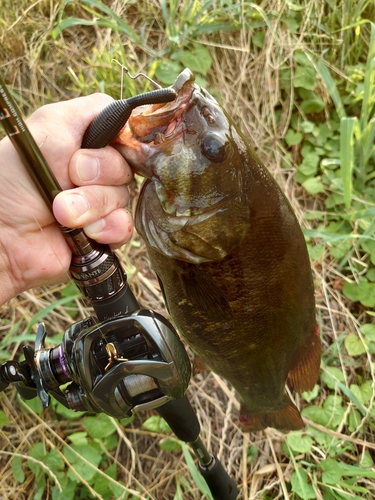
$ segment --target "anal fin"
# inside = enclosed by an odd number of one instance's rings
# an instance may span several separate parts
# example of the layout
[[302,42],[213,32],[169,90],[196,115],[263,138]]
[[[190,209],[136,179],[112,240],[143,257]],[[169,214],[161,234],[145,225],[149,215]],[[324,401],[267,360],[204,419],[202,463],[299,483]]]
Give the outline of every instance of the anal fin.
[[243,432],[254,432],[262,430],[268,427],[272,427],[282,431],[300,430],[304,424],[299,411],[287,395],[284,396],[283,403],[279,408],[275,408],[251,411],[241,405],[240,414],[239,418]]
[[288,385],[297,392],[300,393],[305,391],[309,391],[313,389],[319,374],[321,356],[322,350],[318,325],[315,325],[314,331],[309,337],[304,349],[304,351],[298,362],[288,373]]

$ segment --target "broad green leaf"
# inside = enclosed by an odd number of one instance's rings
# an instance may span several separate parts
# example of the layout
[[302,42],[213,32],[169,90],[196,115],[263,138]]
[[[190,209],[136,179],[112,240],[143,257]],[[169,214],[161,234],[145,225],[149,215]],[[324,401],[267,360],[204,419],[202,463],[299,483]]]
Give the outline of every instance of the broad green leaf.
[[[313,133],[314,129],[315,131],[316,126],[314,122],[307,120],[306,120],[301,123],[301,127],[304,132],[304,133],[308,134],[309,133]],[[311,151],[311,148],[310,149]]]
[[163,439],[159,444],[160,448],[165,451],[177,451],[181,450],[181,446],[180,442],[174,439]]
[[343,473],[342,469],[337,461],[333,459],[329,459],[319,462],[323,472],[322,478],[324,483],[333,485],[338,483],[341,478]]
[[134,412],[130,417],[121,419],[120,422],[123,427],[125,427],[129,425],[133,422],[135,417]]
[[55,473],[60,470],[64,468],[65,463],[58,449],[54,447],[50,452],[46,454],[46,456],[44,460],[45,465],[48,467]]
[[[75,471],[87,481],[91,481],[95,475],[98,467],[101,461],[101,455],[94,446],[90,445],[78,446],[72,444],[72,450],[67,447],[64,448],[64,454],[65,456],[72,466],[68,472],[69,477],[74,481],[79,481],[78,476],[73,472]],[[74,449],[78,454],[74,453]]]
[[346,395],[348,399],[352,401],[356,406],[362,415],[364,416],[366,415],[366,411],[363,406],[361,402],[357,397],[352,391],[352,390],[345,385],[341,382],[338,381],[337,384],[338,388],[342,391],[342,393]]
[[10,421],[9,419],[4,412],[5,411],[0,410],[0,427],[1,427],[9,423],[10,423]]
[[335,385],[336,386],[338,381],[340,382],[344,382],[345,380],[344,374],[341,372],[343,371],[336,367],[326,367],[323,372],[322,375],[322,379],[327,386],[331,389],[335,389]]
[[342,476],[373,479],[375,478],[375,471],[365,468],[348,464],[343,462],[339,462],[334,459],[327,459],[322,461],[321,461],[320,465],[323,471],[324,471],[322,477],[324,483],[331,484],[336,484],[340,481]]
[[162,59],[159,63],[155,71],[155,75],[158,81],[166,85],[170,85],[173,84],[176,78],[183,68],[178,61],[173,61],[165,59]]
[[13,476],[19,483],[23,483],[25,479],[25,475],[22,466],[22,460],[20,456],[14,456],[12,460],[11,465]]
[[324,400],[323,406],[326,411],[333,413],[337,413],[338,415],[342,415],[343,410],[342,405],[342,397],[337,395],[329,395],[325,401]]
[[[36,460],[43,463],[46,453],[45,447],[43,443],[35,443],[37,444],[33,445],[29,448],[28,455]],[[44,475],[42,471],[41,473],[41,466],[36,462],[28,459],[27,464],[29,468],[34,474],[36,477],[40,474]]]
[[116,428],[110,417],[103,413],[93,417],[86,417],[83,421],[83,425],[92,438],[102,439],[108,437],[116,432]]
[[285,140],[288,145],[289,146],[293,146],[301,143],[303,138],[302,134],[299,132],[295,132],[293,129],[289,128],[285,136]]
[[252,42],[256,47],[263,48],[264,44],[265,32],[263,31],[258,31],[252,36],[251,40]]
[[361,423],[362,419],[361,413],[357,410],[352,408],[348,416],[348,427],[350,432],[354,432],[358,427]]
[[318,395],[319,394],[320,386],[319,384],[316,384],[312,390],[303,392],[301,395],[305,401],[310,402],[315,399]]
[[24,408],[26,413],[30,413],[28,409],[29,408],[38,415],[41,415],[43,412],[43,408],[42,404],[39,399],[40,398],[35,397],[34,399],[22,400],[22,404]]
[[314,405],[312,405],[302,409],[301,414],[316,423],[321,425],[325,425],[328,421],[327,412],[320,406]]
[[126,487],[124,483],[121,481],[116,482],[118,483],[109,482],[109,487],[112,492],[114,496],[114,498],[118,499],[120,498],[125,500],[128,498],[135,499],[135,496],[129,497],[128,494],[124,493],[125,490],[126,492]]
[[74,411],[68,408],[67,408],[59,402],[53,399],[52,404],[56,412],[64,418],[68,420],[75,420],[79,419],[87,413],[84,411]]
[[312,245],[308,244],[308,251],[310,259],[314,261],[322,258],[324,251],[324,244],[319,244],[311,246]]
[[292,34],[297,32],[300,27],[300,22],[298,22],[295,18],[291,17],[282,17],[280,21],[286,25],[289,32],[292,33]]
[[350,389],[356,396],[363,405],[367,404],[370,400],[373,394],[372,381],[369,380],[365,382],[360,386],[356,384],[352,384],[350,385]]
[[358,301],[365,306],[370,307],[375,307],[375,283],[371,283],[363,281],[359,283],[354,283],[344,282],[343,288],[343,292],[346,297],[353,301]]
[[88,445],[87,432],[76,432],[74,433],[73,433],[68,436],[68,440],[72,442],[74,445],[81,446]]
[[372,467],[374,466],[374,462],[369,451],[368,450],[364,450],[364,451],[361,455],[361,466],[364,467]]
[[76,495],[76,491],[77,483],[66,476],[66,484],[62,485],[63,489],[62,493],[58,487],[59,486],[53,486],[52,489],[52,500],[76,500],[77,496]]
[[312,420],[316,423],[326,426],[331,429],[335,429],[341,422],[344,415],[344,410],[342,407],[342,397],[335,395],[329,395],[325,401],[322,407],[314,405],[307,407],[302,410],[302,415]]
[[208,50],[205,46],[201,45],[197,45],[193,50],[185,51],[180,52],[178,58],[182,63],[186,67],[190,69],[194,73],[199,73],[206,76],[210,68],[212,63],[212,59],[210,54]]
[[345,257],[348,253],[352,247],[352,241],[349,237],[348,239],[342,241],[332,246],[329,250],[329,251],[332,256],[333,257],[337,259],[341,259]]
[[292,473],[291,478],[292,491],[296,493],[300,498],[304,500],[315,499],[316,497],[314,490],[312,486],[308,481],[309,479],[306,471],[299,467],[297,470]]
[[306,99],[303,100],[300,105],[303,112],[307,114],[312,113],[320,113],[326,106],[325,102],[319,96],[312,92],[310,96]]
[[310,152],[312,153],[304,157],[302,162],[299,167],[299,170],[305,175],[309,177],[314,175],[317,173],[320,160],[320,156],[313,152]]
[[365,252],[369,253],[370,259],[373,265],[374,263],[375,265],[375,241],[367,239],[362,239],[360,243],[360,245]]
[[366,346],[362,341],[357,335],[353,333],[349,333],[345,338],[345,346],[347,351],[350,356],[358,356],[363,354],[366,353]]
[[298,65],[306,67],[313,68],[313,66],[309,58],[305,52],[305,51],[298,49],[299,50],[295,50],[294,55],[293,53],[294,60]]
[[170,427],[168,425],[165,420],[158,415],[153,415],[143,422],[142,426],[149,431],[158,433],[162,432],[163,433],[170,433],[171,431]]
[[34,493],[33,500],[41,500],[43,499],[46,486],[46,475],[43,473],[36,475],[35,480]]
[[321,181],[321,176],[317,176],[317,177],[308,178],[307,180],[303,182],[303,186],[309,194],[316,194],[324,192],[324,186],[322,182]]
[[375,341],[375,324],[369,323],[365,324],[360,327],[360,330],[362,334],[366,339],[368,341]]
[[294,76],[293,84],[295,88],[301,87],[308,90],[313,90],[316,86],[316,80],[315,71],[313,67],[305,66],[297,66]]
[[312,438],[310,436],[302,434],[302,431],[291,431],[287,436],[287,442],[291,449],[296,452],[301,453],[308,453],[311,449],[313,442]]
[[307,427],[306,431],[309,435],[313,437],[314,441],[316,441],[318,444],[328,448],[332,441],[332,438],[327,433],[315,428],[316,427],[309,427],[311,426]]
[[[93,482],[92,482],[95,492],[101,495],[105,498],[112,498],[112,495],[110,493],[113,482],[109,480],[109,478],[116,479],[117,468],[116,464],[114,464],[105,470],[106,475],[101,474],[97,473],[94,478]],[[119,498],[123,492],[123,487],[121,490],[117,498]]]

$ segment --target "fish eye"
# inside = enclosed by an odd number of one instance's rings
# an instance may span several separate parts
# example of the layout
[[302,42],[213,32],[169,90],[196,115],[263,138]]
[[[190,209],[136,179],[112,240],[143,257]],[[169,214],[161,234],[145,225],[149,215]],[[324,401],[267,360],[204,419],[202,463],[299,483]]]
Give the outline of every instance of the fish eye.
[[210,134],[205,137],[202,143],[202,153],[209,159],[215,162],[222,162],[227,156],[228,150],[227,146],[229,142],[218,136]]

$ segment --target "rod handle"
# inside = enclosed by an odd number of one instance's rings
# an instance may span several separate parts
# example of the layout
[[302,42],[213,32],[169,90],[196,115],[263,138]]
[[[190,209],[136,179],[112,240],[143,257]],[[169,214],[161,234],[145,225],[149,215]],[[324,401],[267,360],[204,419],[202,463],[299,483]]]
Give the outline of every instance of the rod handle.
[[205,467],[199,461],[198,466],[200,472],[204,478],[213,496],[214,500],[235,500],[238,494],[238,490],[235,482],[228,474],[221,463],[216,456],[213,456],[213,460],[209,467]]

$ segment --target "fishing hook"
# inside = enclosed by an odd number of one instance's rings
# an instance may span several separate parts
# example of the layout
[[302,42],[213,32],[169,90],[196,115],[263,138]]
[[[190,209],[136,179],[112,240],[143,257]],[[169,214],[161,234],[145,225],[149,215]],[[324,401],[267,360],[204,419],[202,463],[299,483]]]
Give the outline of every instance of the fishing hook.
[[112,59],[112,61],[119,65],[122,69],[127,75],[130,78],[134,80],[142,76],[143,77],[153,84],[157,89],[161,89],[162,87],[157,82],[152,79],[147,75],[146,74],[141,72],[136,74],[135,76],[131,75],[128,68],[115,59]]

